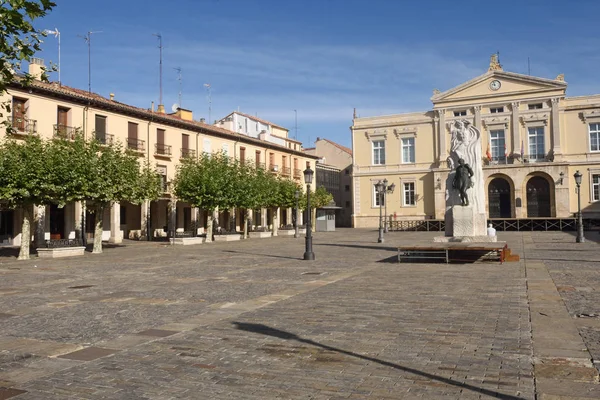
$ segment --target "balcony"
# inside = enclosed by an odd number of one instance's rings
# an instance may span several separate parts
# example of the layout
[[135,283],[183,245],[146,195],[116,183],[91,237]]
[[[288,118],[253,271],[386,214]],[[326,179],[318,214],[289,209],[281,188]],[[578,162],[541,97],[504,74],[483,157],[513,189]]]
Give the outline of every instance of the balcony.
[[550,162],[554,160],[546,154],[525,154],[523,157],[523,163],[531,163],[546,162]]
[[172,146],[163,144],[158,142],[155,146],[154,155],[156,156],[167,157],[171,157],[171,150]]
[[190,149],[182,148],[180,153],[180,157],[181,159],[188,158],[195,158],[196,154],[194,149]]
[[297,168],[294,169],[294,173],[293,177],[296,179],[301,179],[302,177],[302,170]]
[[290,176],[291,174],[291,168],[287,167],[283,167],[282,170],[282,174],[285,176]]
[[29,119],[22,117],[8,117],[8,121],[9,125],[12,130],[11,134],[18,135],[37,135],[37,121]]
[[508,158],[505,156],[496,156],[491,158],[491,160],[486,157],[484,159],[484,165],[503,165],[508,164]]
[[114,143],[114,135],[105,133],[104,134],[98,133],[96,133],[95,138],[100,144],[105,145],[110,145]]
[[127,138],[127,149],[137,152],[145,152],[145,141],[134,138]]
[[57,139],[74,140],[75,138],[76,132],[76,128],[64,125],[59,124],[55,124],[54,126],[53,124],[53,137]]
[[279,172],[279,166],[275,164],[270,164],[269,167],[269,171],[274,172]]
[[256,164],[256,168],[259,169],[266,169],[266,167],[265,163],[257,162]]

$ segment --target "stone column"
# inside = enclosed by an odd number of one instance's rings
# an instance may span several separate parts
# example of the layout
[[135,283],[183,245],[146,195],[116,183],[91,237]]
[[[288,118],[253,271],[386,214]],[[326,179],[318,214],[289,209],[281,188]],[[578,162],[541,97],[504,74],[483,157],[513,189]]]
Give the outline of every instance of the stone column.
[[120,203],[114,202],[110,208],[110,232],[109,243],[122,243],[123,239],[123,235],[120,227],[121,223],[120,218]]
[[175,232],[177,227],[177,199],[171,199],[168,204],[167,223],[167,236],[174,237]]
[[42,205],[34,206],[34,214],[33,218],[35,222],[35,242],[37,247],[41,247],[45,246],[46,221],[46,206]]
[[[150,202],[147,200],[140,205],[141,218],[140,221],[140,235],[139,240],[148,240],[148,233],[150,229],[150,216],[149,212],[150,206]],[[152,239],[152,235],[150,235],[150,239]]]
[[552,149],[554,156],[561,154],[560,137],[560,132],[559,109],[558,109],[560,98],[552,98],[551,101],[552,105],[551,112],[551,117],[552,137],[553,145]]
[[517,153],[520,158],[520,149],[521,141],[519,121],[519,102],[511,102],[512,114],[512,119],[511,123],[512,127],[512,143],[511,150],[514,157]]
[[191,225],[195,236],[200,234],[198,223],[199,219],[199,209],[196,207],[191,207]]
[[74,221],[75,227],[74,225],[75,234],[76,238],[82,238],[82,225],[83,217],[82,213],[83,209],[83,203],[80,201],[74,203]]
[[482,125],[481,120],[481,111],[482,107],[481,105],[477,105],[473,107],[474,113],[474,123],[475,127],[481,130]]
[[444,164],[447,154],[446,134],[445,117],[445,109],[441,109],[437,111],[439,120],[438,128],[439,150],[439,160],[440,166]]
[[279,218],[280,212],[280,208],[278,207],[273,209],[273,221],[272,236],[278,236]]
[[267,209],[263,208],[261,210],[261,226],[264,227],[268,227],[267,224]]

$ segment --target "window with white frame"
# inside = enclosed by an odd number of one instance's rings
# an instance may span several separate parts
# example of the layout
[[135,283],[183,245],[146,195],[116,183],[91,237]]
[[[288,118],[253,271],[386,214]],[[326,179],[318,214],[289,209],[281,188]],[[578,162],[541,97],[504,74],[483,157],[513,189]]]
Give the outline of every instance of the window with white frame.
[[592,174],[591,179],[592,177],[592,194],[591,192],[592,197],[592,201],[599,201],[600,199],[600,174]]
[[528,104],[528,109],[530,110],[541,109],[543,108],[543,104],[541,103],[536,103],[532,104]]
[[402,163],[415,163],[415,137],[401,139],[402,147]]
[[544,131],[544,127],[528,127],[529,152],[529,157],[531,160],[544,159],[545,157]]
[[505,154],[505,130],[490,130],[490,142],[492,161],[504,160]]
[[465,116],[467,115],[467,111],[465,110],[456,110],[458,111],[454,111],[453,113],[455,117],[461,116]]
[[383,193],[380,195],[379,195],[376,184],[373,184],[373,196],[374,194],[373,201],[374,207],[379,207],[381,203],[381,206],[385,206],[385,196]]
[[492,107],[494,108],[490,108],[490,113],[503,113],[504,111],[504,107]]
[[412,206],[416,205],[415,186],[415,182],[405,182],[402,184],[403,194],[403,205],[406,206]]
[[589,124],[590,146],[590,151],[600,151],[600,123],[591,123]]
[[211,143],[210,139],[203,139],[203,152],[210,154],[212,152],[211,147]]
[[373,150],[373,164],[376,165],[384,165],[385,163],[385,141],[383,140],[377,140],[372,142]]

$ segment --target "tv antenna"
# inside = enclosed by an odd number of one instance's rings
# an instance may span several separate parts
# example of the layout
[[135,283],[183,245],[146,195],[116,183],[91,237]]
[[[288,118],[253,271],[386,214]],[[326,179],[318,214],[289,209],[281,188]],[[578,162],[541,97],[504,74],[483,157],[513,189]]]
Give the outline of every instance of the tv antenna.
[[178,92],[179,107],[181,107],[182,101],[182,77],[181,73],[182,69],[179,67],[177,67],[173,68],[177,71],[178,75],[177,79],[179,82],[179,94]]
[[86,42],[88,46],[88,92],[91,93],[91,35],[94,34],[99,33],[103,33],[103,31],[89,31],[83,36],[79,35],[77,36],[83,38]]
[[211,122],[211,108],[212,104],[211,93],[211,85],[205,82],[204,87],[208,88],[207,89],[207,93],[209,117],[208,119],[209,125]]
[[55,36],[57,38],[58,42],[58,81],[60,85],[61,79],[60,58],[61,54],[60,39],[60,33],[56,27],[54,30],[47,30],[43,31],[47,34],[50,34]]
[[159,42],[159,66],[159,107],[163,104],[162,97],[163,99],[162,80],[162,48],[163,50],[162,41],[162,35],[159,33],[154,33],[156,34],[152,34],[152,35],[157,37]]

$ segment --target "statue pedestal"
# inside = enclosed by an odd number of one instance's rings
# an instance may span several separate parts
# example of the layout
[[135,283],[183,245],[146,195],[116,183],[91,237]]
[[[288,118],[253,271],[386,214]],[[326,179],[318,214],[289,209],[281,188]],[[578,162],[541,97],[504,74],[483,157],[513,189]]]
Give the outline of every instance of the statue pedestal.
[[471,205],[467,206],[462,206],[458,205],[449,208],[446,213],[446,237],[487,237],[487,227],[486,223],[487,219],[485,213],[476,213]]

